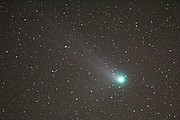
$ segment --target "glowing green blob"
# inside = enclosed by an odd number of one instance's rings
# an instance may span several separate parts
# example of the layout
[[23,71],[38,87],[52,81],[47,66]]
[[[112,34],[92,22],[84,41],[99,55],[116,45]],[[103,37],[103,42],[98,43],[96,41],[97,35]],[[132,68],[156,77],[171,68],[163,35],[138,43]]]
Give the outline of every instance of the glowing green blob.
[[121,76],[117,78],[117,81],[120,83],[124,83],[125,81],[125,77]]
[[116,74],[114,79],[117,84],[117,85],[122,86],[126,85],[128,81],[127,82],[127,78],[126,75],[120,74],[117,75]]

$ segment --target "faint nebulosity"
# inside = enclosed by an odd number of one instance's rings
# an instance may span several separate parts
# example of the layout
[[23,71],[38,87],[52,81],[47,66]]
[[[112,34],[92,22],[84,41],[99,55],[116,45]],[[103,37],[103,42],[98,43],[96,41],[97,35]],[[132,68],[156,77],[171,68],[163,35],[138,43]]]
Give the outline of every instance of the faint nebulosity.
[[179,85],[180,73],[180,1],[148,1],[150,2],[135,0],[93,1],[89,0],[85,1],[76,0],[38,1],[17,1],[1,1],[0,6],[0,75],[0,119],[3,120],[180,120],[179,108],[180,102]]

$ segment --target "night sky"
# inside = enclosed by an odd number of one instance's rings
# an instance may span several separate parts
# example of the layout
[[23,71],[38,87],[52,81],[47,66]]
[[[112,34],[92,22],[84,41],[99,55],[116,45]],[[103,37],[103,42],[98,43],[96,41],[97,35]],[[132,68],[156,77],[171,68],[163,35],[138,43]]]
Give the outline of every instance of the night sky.
[[165,2],[161,1],[149,2],[135,0],[97,1],[78,1],[74,0],[58,1],[17,1],[1,1],[0,6],[0,120],[180,120],[180,88],[179,84],[180,76],[180,1],[170,0]]

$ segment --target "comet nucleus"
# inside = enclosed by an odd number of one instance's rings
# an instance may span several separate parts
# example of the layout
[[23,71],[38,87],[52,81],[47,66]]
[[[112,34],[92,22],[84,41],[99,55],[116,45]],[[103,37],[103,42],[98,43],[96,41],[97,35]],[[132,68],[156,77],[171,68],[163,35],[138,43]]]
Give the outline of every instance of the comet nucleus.
[[127,83],[127,79],[126,75],[121,74],[117,74],[117,76],[116,74],[114,79],[117,84],[118,85],[122,86],[126,84]]
[[121,76],[120,75],[117,79],[118,82],[120,83],[124,83],[125,81],[125,77]]

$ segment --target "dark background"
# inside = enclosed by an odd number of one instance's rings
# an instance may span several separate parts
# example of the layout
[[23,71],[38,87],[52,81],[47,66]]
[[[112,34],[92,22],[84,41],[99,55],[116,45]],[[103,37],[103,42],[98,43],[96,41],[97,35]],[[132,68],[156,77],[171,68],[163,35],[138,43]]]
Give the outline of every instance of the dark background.
[[[5,120],[180,120],[179,112],[180,96],[179,92],[180,66],[179,62],[180,54],[180,3],[173,0],[164,2],[163,1],[149,2],[135,0],[131,0],[102,2],[68,0],[64,1],[17,1],[12,1],[0,2],[0,119]],[[111,77],[113,73],[124,73],[127,77],[127,84],[123,86],[119,86]]]

